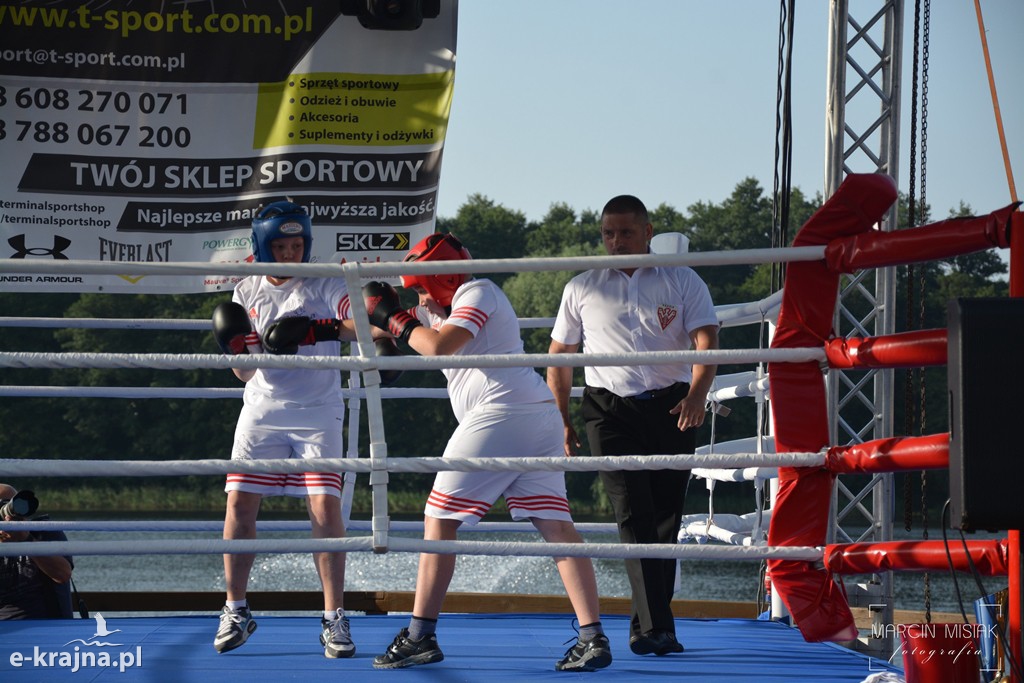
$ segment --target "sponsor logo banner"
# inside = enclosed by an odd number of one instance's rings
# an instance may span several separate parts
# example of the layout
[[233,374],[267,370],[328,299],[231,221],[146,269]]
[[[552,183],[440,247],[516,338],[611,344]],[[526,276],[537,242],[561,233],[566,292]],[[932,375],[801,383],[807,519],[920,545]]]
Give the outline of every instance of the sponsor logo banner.
[[[440,0],[440,10],[412,31],[370,30],[334,0],[168,4],[154,0],[108,0],[100,9],[87,4],[0,2],[0,150],[0,259],[98,260],[116,262],[240,262],[250,257],[251,218],[266,204],[286,197],[306,207],[313,219],[312,261],[341,264],[349,260],[401,260],[405,249],[434,230],[436,197],[454,83],[457,2]],[[0,291],[198,292],[230,289],[238,278],[210,276],[131,275],[128,267],[124,274],[0,278]]]

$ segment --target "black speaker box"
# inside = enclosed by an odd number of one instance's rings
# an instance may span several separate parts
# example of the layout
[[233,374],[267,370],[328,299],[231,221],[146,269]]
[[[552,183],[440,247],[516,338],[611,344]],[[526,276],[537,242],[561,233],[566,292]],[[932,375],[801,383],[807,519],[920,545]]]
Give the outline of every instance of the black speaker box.
[[1024,299],[1017,298],[952,299],[948,305],[948,372],[950,443],[950,527],[966,531],[1024,529]]

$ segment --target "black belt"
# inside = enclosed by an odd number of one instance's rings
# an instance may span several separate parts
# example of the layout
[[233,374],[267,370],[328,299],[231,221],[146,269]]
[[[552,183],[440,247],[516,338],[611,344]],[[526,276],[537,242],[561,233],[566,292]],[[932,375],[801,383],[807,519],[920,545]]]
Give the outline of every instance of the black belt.
[[665,388],[654,390],[649,390],[633,396],[625,397],[635,400],[649,400],[663,397],[668,395],[675,391],[678,385],[673,385]]
[[[645,391],[639,394],[620,398],[625,398],[633,400],[648,400],[660,398],[669,395],[679,389],[680,385],[684,385],[687,383],[679,382],[664,388]],[[599,394],[612,393],[606,389],[594,387],[587,387],[591,391]]]

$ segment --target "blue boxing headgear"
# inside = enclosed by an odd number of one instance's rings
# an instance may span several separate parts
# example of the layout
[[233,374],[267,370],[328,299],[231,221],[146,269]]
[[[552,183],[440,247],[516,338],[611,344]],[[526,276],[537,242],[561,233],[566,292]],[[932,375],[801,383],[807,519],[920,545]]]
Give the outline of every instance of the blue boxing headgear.
[[312,240],[311,220],[307,212],[302,206],[286,200],[272,203],[262,209],[252,222],[252,248],[256,263],[276,263],[270,245],[271,241],[282,238],[301,236],[304,241],[303,263],[308,263],[310,259]]

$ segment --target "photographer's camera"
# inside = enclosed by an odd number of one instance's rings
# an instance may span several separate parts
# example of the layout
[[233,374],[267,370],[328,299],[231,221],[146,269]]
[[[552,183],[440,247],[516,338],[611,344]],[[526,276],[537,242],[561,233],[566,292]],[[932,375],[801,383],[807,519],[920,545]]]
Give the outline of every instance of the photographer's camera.
[[31,490],[25,490],[17,493],[10,499],[0,499],[0,519],[7,518],[12,519],[25,518],[34,514],[39,506],[39,501]]

